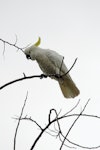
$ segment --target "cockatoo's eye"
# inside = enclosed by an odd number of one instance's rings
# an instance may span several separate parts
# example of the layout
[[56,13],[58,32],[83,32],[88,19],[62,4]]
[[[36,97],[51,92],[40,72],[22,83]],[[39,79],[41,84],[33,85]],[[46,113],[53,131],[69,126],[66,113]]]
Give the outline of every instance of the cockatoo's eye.
[[30,55],[26,55],[27,60],[28,59],[31,59]]

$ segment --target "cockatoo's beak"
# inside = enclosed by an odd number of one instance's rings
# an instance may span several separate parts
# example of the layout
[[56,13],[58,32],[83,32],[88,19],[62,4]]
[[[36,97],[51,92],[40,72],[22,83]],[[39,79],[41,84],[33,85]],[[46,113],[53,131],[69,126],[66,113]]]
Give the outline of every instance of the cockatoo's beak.
[[31,59],[31,56],[30,55],[32,54],[30,53],[31,51],[32,46],[36,48],[37,47],[39,46],[41,42],[41,38],[39,37],[37,42],[33,45],[24,51],[24,55],[25,54],[27,59]]
[[27,60],[28,59],[31,59],[30,55],[26,55]]

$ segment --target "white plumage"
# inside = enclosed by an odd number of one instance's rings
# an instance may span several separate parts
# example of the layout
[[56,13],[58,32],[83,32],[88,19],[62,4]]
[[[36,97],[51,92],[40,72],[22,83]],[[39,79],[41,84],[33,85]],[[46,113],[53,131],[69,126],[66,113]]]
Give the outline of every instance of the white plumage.
[[[33,45],[28,48],[26,48],[24,52],[27,58],[32,60],[36,60],[39,66],[43,72],[44,74],[49,75],[58,75],[62,76],[61,78],[53,76],[50,77],[58,81],[61,89],[64,96],[64,97],[68,98],[72,98],[76,97],[79,93],[79,91],[75,84],[71,78],[69,74],[66,74],[68,70],[63,61],[63,56],[62,56],[56,52],[52,50],[47,49],[43,49],[37,46],[40,44],[40,37],[39,40]],[[65,74],[67,75],[64,75]]]

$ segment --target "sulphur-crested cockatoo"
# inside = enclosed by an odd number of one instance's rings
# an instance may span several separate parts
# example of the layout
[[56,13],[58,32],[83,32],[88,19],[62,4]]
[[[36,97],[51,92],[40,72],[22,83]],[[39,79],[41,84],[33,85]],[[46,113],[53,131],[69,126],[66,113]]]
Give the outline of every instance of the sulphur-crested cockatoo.
[[[78,96],[79,92],[79,91],[69,74],[68,73],[67,74],[68,70],[63,61],[63,56],[62,56],[56,52],[52,50],[47,49],[43,49],[39,47],[38,47],[41,41],[40,37],[37,42],[33,45],[27,48],[26,48],[24,52],[27,58],[32,60],[36,60],[39,66],[45,75],[51,75],[51,79],[52,78],[58,81],[59,84],[62,92],[65,98],[73,98],[77,96]],[[55,76],[52,76],[53,75]]]

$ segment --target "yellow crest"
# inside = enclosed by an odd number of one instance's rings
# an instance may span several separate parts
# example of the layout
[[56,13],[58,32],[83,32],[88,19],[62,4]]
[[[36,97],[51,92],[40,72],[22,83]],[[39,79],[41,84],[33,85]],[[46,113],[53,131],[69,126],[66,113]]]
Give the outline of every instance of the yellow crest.
[[37,47],[39,46],[41,42],[41,38],[39,36],[38,41],[33,45]]

